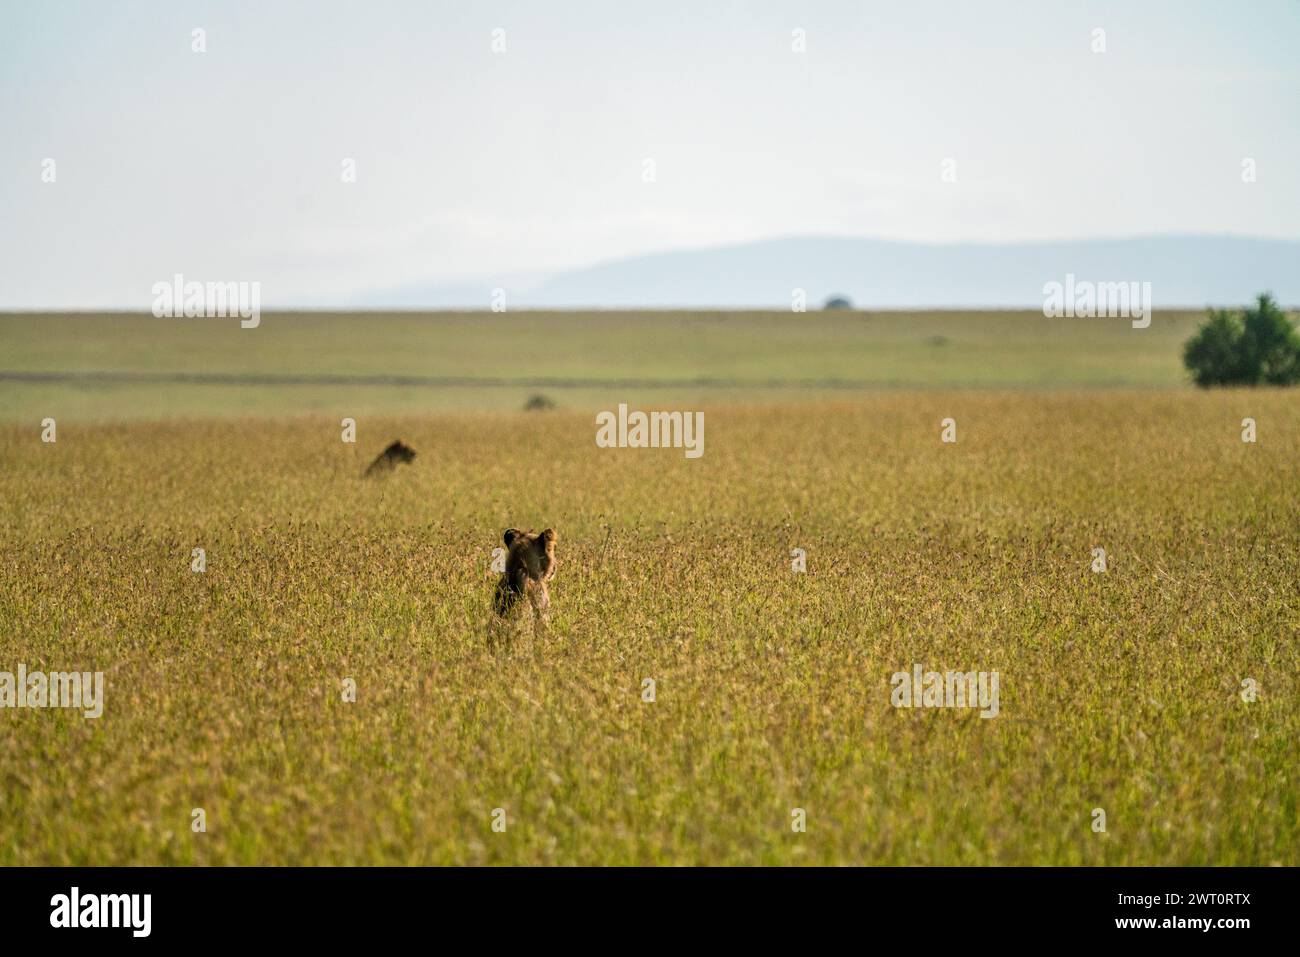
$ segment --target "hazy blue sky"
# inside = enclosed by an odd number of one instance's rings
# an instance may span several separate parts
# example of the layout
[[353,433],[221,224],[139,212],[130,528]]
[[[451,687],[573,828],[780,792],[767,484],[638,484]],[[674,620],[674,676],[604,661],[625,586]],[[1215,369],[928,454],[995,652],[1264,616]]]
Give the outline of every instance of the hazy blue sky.
[[[789,235],[850,235],[937,242],[1191,233],[1300,237],[1300,2],[840,2],[282,2],[4,2],[0,7],[0,307],[149,305],[151,284],[181,271],[187,278],[260,280],[266,302],[341,302],[369,290],[440,280],[484,279],[489,283],[641,252]],[[1256,160],[1258,182],[1242,184],[1241,162]],[[207,53],[190,51],[195,27],[206,29]],[[357,162],[357,183],[341,183],[342,161]],[[56,183],[40,181],[45,158],[56,160]],[[1106,53],[1092,53],[1094,27],[1105,29]],[[944,158],[956,160],[956,183],[940,178]],[[806,30],[806,53],[792,52],[794,29]],[[505,30],[505,53],[491,50],[497,28]],[[644,160],[655,162],[656,182],[643,182]]]

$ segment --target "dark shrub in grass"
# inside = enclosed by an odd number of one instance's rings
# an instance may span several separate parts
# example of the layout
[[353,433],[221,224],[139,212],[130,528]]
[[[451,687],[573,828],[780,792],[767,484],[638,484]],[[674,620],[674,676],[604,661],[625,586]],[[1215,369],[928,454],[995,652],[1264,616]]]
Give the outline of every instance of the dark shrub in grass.
[[1210,310],[1207,321],[1184,347],[1184,361],[1197,385],[1204,387],[1219,385],[1288,385],[1300,382],[1300,335],[1270,295],[1266,293],[1259,296],[1255,305],[1239,315],[1228,310]]

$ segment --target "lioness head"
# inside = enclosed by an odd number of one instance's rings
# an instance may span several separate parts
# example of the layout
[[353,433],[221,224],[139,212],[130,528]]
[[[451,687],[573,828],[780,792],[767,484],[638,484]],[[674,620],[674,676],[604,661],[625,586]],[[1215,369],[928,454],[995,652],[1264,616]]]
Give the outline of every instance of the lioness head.
[[384,454],[396,461],[404,463],[410,463],[416,457],[416,453],[412,448],[397,440],[390,444],[386,449]]
[[508,550],[507,571],[513,566],[523,571],[529,578],[539,581],[547,581],[554,576],[556,567],[555,548],[557,537],[555,530],[549,527],[537,535],[511,528],[503,532],[503,540]]
[[529,532],[521,532],[516,528],[507,528],[502,537],[506,540],[506,546],[510,551],[510,558],[507,558],[507,568],[512,563],[535,581],[548,581],[555,576],[555,528],[543,529],[540,535]]

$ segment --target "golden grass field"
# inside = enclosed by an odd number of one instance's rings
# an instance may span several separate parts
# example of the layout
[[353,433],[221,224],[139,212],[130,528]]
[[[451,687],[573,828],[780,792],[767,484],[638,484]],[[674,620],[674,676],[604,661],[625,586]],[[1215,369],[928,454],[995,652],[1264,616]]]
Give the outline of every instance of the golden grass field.
[[[52,444],[41,443],[38,407],[60,408],[53,390],[0,425],[0,670],[104,670],[107,684],[103,718],[62,710],[0,710],[0,864],[1296,864],[1299,846],[1300,404],[1294,391],[1195,391],[1189,388],[922,389],[906,386],[784,401],[705,403],[706,454],[688,461],[680,450],[597,449],[589,410],[532,413],[451,408],[360,416],[356,446],[342,443],[336,410],[174,418],[164,404],[119,418],[94,417],[77,395]],[[492,550],[510,525],[559,531],[551,629],[495,654],[487,650]],[[889,676],[912,667],[1001,672],[1001,714],[892,708]],[[415,463],[378,482],[358,478],[371,456],[398,435],[420,452]],[[958,442],[940,443],[942,418],[957,420]],[[1258,442],[1241,442],[1241,419],[1257,420]],[[807,573],[791,572],[793,548],[807,549]],[[1090,570],[1095,547],[1107,549],[1108,572]],[[206,572],[190,571],[194,547],[206,549]],[[207,832],[191,831],[192,809],[206,810]],[[806,810],[807,832],[792,832],[792,809]],[[1092,832],[1092,809],[1106,810],[1106,833]],[[1255,702],[1239,696],[1245,678],[1259,683]],[[342,701],[343,679],[356,681],[356,702]],[[643,679],[656,681],[656,701],[642,701]],[[505,809],[506,831],[491,829],[495,808]]]

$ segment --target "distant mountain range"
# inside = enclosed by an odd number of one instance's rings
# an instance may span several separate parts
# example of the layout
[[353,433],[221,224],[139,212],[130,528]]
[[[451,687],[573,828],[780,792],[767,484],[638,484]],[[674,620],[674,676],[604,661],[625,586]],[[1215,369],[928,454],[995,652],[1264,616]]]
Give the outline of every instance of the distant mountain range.
[[505,288],[508,308],[751,307],[790,308],[794,289],[803,289],[811,310],[833,295],[845,295],[862,308],[977,307],[1042,307],[1044,283],[1065,281],[1067,273],[1090,282],[1150,281],[1152,300],[1159,307],[1241,304],[1263,291],[1272,291],[1283,305],[1300,305],[1300,241],[1206,236],[1162,236],[1145,238],[982,244],[931,244],[855,238],[791,238],[637,256],[550,275],[522,279],[421,285],[364,296],[353,304],[360,307],[488,308],[493,288]]

